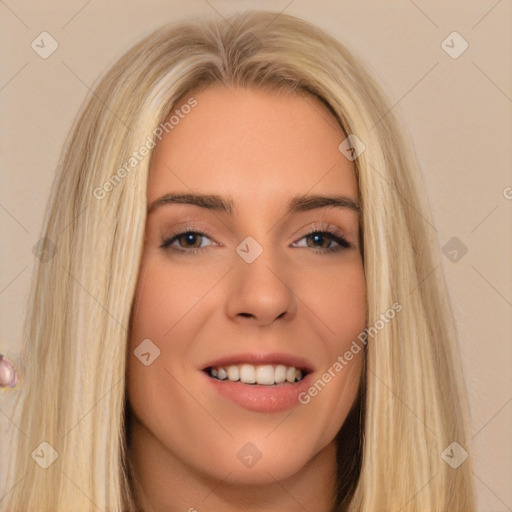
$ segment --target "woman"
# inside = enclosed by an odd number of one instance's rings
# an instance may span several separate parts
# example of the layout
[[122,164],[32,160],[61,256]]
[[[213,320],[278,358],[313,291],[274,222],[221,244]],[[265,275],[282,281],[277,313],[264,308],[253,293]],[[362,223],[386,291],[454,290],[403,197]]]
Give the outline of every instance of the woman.
[[[80,114],[67,145],[50,202],[44,234],[50,257],[40,262],[35,279],[23,363],[25,381],[2,508],[7,511],[163,510],[474,511],[469,462],[463,458],[469,438],[454,327],[439,264],[428,208],[417,182],[418,172],[390,108],[371,76],[339,42],[302,20],[274,13],[251,12],[234,15],[228,21],[190,22],[159,29],[132,48],[102,78]],[[460,462],[448,465],[446,453]]]

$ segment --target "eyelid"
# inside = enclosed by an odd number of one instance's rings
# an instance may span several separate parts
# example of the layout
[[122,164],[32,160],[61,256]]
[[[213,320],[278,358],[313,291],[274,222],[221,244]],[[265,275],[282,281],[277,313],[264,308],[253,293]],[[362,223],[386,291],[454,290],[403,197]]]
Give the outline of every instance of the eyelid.
[[[320,221],[316,221],[307,225],[299,230],[293,237],[296,241],[304,237],[316,232],[327,232],[335,235],[346,240],[348,244],[349,242],[345,234],[341,228],[334,224],[327,223],[322,220]],[[299,233],[303,233],[300,236]]]
[[[215,241],[213,236],[211,232],[206,228],[197,224],[193,221],[189,221],[176,225],[167,236],[162,234],[160,247],[166,249],[170,247],[173,240],[180,235],[184,234],[188,232],[192,232],[204,237],[206,237],[212,240],[212,245],[222,245]],[[188,252],[193,252],[195,249],[186,249],[176,248],[177,251]],[[195,251],[201,250],[203,248],[196,248]]]
[[213,235],[211,231],[206,227],[201,224],[197,223],[194,221],[187,221],[178,224],[172,228],[168,236],[163,237],[164,239],[168,239],[175,236],[189,231],[205,235],[211,238]]

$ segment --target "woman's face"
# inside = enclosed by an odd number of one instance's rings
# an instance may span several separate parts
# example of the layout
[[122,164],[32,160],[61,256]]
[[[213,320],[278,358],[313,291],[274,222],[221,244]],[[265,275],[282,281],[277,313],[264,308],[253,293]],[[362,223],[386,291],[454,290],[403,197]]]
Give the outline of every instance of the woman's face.
[[334,461],[334,439],[355,400],[363,362],[362,350],[339,370],[338,356],[343,356],[365,326],[366,289],[358,233],[358,212],[346,205],[330,205],[316,196],[325,196],[357,202],[358,190],[353,164],[337,149],[345,137],[328,109],[317,98],[249,88],[230,89],[217,85],[185,97],[153,152],[148,185],[148,214],[143,258],[133,305],[128,362],[128,396],[133,415],[133,440],[137,461],[150,463],[155,473],[182,467],[183,473],[223,479],[229,473],[231,482],[254,483],[289,477],[320,460]]

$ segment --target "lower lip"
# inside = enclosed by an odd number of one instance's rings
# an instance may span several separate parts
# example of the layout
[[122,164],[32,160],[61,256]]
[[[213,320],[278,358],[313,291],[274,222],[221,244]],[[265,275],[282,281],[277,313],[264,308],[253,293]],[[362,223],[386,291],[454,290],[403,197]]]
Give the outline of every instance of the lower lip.
[[235,382],[227,380],[219,380],[211,377],[205,373],[205,377],[209,383],[220,395],[234,403],[250,411],[267,413],[282,412],[300,404],[299,399],[300,394],[307,391],[309,387],[309,382],[312,374],[306,375],[301,381],[294,383],[286,383],[270,386],[254,384],[244,384],[239,381]]

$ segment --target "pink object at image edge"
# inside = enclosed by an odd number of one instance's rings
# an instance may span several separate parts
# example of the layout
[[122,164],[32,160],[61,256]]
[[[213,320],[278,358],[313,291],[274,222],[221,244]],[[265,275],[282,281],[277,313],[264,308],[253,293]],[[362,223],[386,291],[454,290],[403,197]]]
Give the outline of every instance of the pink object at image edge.
[[12,388],[16,385],[18,380],[16,371],[13,365],[8,358],[4,355],[0,353],[0,387]]

